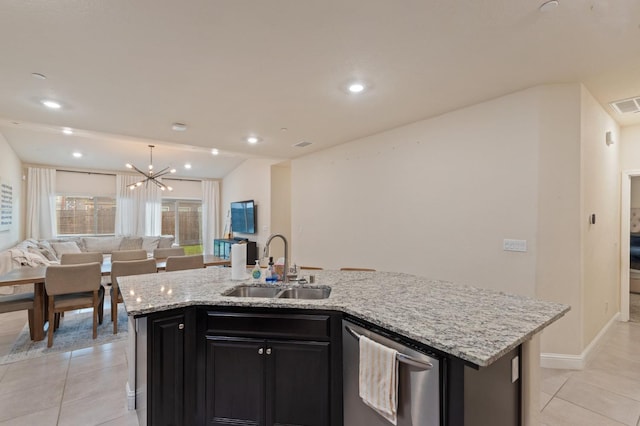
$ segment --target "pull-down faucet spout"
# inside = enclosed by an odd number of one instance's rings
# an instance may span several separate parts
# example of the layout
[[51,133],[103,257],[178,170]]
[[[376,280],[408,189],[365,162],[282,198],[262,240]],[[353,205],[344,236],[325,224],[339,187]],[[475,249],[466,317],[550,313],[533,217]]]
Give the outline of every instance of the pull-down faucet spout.
[[271,234],[268,238],[265,244],[263,253],[263,257],[268,257],[269,253],[269,246],[272,240],[277,237],[281,238],[284,243],[284,270],[282,280],[285,284],[289,282],[288,273],[289,272],[288,267],[288,243],[284,235],[280,234]]

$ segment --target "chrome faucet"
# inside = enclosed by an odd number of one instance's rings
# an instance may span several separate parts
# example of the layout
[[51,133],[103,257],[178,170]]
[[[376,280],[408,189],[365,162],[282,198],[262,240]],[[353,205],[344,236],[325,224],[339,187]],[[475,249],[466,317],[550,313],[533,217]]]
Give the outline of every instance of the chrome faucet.
[[268,238],[265,245],[263,253],[263,257],[269,257],[269,246],[273,238],[279,237],[283,240],[284,244],[284,271],[282,280],[285,284],[289,282],[288,275],[288,243],[284,235],[280,234],[271,234]]

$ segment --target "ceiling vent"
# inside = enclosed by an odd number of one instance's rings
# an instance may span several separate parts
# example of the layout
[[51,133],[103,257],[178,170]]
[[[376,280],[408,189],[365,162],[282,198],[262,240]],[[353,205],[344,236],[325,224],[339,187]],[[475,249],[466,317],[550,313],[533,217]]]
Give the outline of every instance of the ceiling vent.
[[302,141],[297,143],[292,145],[292,146],[296,147],[301,148],[308,146],[312,144],[312,142],[306,141]]
[[632,98],[621,100],[611,102],[610,104],[615,111],[621,114],[637,113],[640,112],[640,96]]

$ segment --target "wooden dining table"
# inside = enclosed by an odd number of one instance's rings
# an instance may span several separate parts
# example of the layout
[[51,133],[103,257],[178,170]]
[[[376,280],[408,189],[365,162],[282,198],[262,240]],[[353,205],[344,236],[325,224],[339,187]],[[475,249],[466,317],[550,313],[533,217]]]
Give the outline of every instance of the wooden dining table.
[[[39,266],[35,267],[22,267],[14,269],[7,273],[0,276],[0,287],[25,284],[34,284],[33,341],[43,340],[45,336],[44,330],[45,320],[45,301],[46,297],[45,286],[46,266]],[[209,255],[203,255],[205,267],[210,266],[230,266],[230,260]],[[101,268],[101,272],[103,276],[109,276],[111,272],[111,263],[107,261],[102,263]],[[166,267],[166,259],[158,259],[156,263],[158,270],[164,270]]]

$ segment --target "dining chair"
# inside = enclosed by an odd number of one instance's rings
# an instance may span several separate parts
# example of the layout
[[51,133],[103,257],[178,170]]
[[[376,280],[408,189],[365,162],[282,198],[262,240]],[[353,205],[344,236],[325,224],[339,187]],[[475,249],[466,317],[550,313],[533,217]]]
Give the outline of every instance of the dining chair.
[[111,262],[118,261],[146,260],[148,258],[146,250],[142,249],[136,250],[125,250],[113,251],[111,254]]
[[117,334],[118,320],[117,309],[117,305],[123,301],[119,286],[117,281],[118,277],[144,274],[157,272],[156,259],[145,259],[143,260],[121,261],[112,262],[111,271],[111,280],[112,284],[111,291],[111,316],[113,323],[113,334]]
[[99,262],[70,265],[51,265],[46,268],[45,275],[45,286],[48,302],[48,316],[49,326],[47,347],[51,347],[53,343],[53,332],[58,328],[60,313],[67,311],[85,308],[93,307],[93,339],[97,338],[97,325],[102,323],[103,315],[104,290],[101,284],[101,268]]
[[28,322],[31,341],[34,337],[34,330],[33,326],[34,316],[34,293],[32,290],[31,292],[14,294],[5,296],[0,296],[0,314],[5,313],[26,310],[28,311]]
[[339,269],[342,271],[366,271],[375,272],[376,270],[377,269],[366,268],[348,267],[343,267]]
[[79,264],[86,263],[95,263],[93,262],[103,263],[103,254],[99,252],[84,252],[80,253],[64,253],[61,255],[60,262],[61,265]]
[[322,270],[324,269],[320,267],[310,266],[300,266],[297,268],[301,269],[310,270]]
[[174,247],[172,248],[162,248],[154,249],[153,254],[154,259],[165,259],[171,256],[184,256],[185,252],[183,247]]
[[203,255],[199,255],[179,256],[169,256],[166,260],[166,266],[165,268],[166,272],[177,271],[182,270],[204,268],[204,260]]

